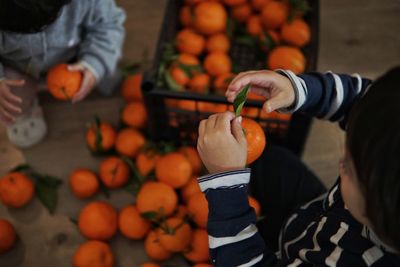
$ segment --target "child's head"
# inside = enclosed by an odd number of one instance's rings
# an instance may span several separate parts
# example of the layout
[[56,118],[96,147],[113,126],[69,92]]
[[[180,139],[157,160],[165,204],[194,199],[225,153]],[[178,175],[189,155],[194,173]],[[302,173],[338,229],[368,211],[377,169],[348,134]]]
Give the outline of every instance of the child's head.
[[356,219],[371,226],[375,233],[387,244],[400,251],[400,124],[400,66],[391,70],[373,83],[365,95],[354,106],[349,117],[346,141],[346,155],[341,168],[342,186],[342,194],[347,207]]
[[3,31],[17,33],[33,33],[41,31],[47,26],[54,22],[58,16],[62,7],[63,6],[72,0],[1,0],[0,5],[0,30]]

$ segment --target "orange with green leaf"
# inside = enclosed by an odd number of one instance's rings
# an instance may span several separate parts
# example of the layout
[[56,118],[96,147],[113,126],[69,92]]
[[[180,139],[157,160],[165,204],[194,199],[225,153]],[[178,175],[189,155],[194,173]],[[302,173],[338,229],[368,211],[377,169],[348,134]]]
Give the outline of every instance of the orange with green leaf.
[[47,86],[48,90],[53,97],[59,100],[66,101],[71,101],[74,96],[80,88],[82,82],[83,76],[80,71],[72,71],[68,70],[68,64],[60,64],[53,67],[48,71],[47,76]]
[[96,152],[103,152],[111,150],[114,146],[116,137],[116,132],[112,126],[107,122],[102,121],[96,117],[95,122],[91,124],[89,128],[86,133],[86,141],[88,146],[91,151]]
[[100,163],[99,170],[99,175],[100,179],[105,186],[111,189],[115,189],[120,187],[124,185],[128,181],[130,172],[129,167],[125,161],[120,158],[112,156],[105,159]]

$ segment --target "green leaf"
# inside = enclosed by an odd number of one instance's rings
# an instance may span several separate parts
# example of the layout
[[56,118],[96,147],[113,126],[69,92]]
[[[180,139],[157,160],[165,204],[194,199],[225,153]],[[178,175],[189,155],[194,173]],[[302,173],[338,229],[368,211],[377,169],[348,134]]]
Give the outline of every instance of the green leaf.
[[132,180],[134,179],[130,179],[127,184],[123,187],[123,191],[124,190],[129,193],[135,196],[137,195],[140,189],[141,188],[140,183],[136,182],[136,183]]
[[100,118],[96,115],[95,116],[95,147],[96,151],[103,151],[102,143],[102,139],[101,128],[101,122]]
[[292,22],[299,14],[303,16],[304,14],[308,13],[311,9],[310,5],[309,5],[308,1],[304,0],[289,0],[290,6],[292,7],[289,14],[287,21],[290,22]]
[[247,84],[240,92],[236,97],[233,104],[236,116],[240,116],[242,109],[246,101],[248,92],[250,88],[251,84]]
[[196,65],[189,65],[178,62],[178,66],[183,70],[188,77],[192,78],[194,72],[199,72],[197,73],[203,72],[203,70],[202,66],[198,64]]
[[36,193],[39,199],[42,203],[48,210],[51,214],[53,214],[57,205],[58,200],[58,196],[57,192],[58,188],[62,183],[63,182],[59,179],[51,176],[45,175],[41,176],[38,176],[36,182]]
[[257,223],[264,220],[266,217],[264,216],[260,216],[258,217],[257,217],[256,221]]
[[235,40],[236,43],[242,45],[250,46],[251,47],[255,47],[257,44],[257,38],[254,37],[249,35],[243,35],[236,37]]
[[231,39],[233,37],[236,27],[237,27],[236,22],[235,20],[234,20],[230,17],[229,16],[227,20],[226,33],[229,39]]
[[110,197],[110,190],[101,182],[100,181],[99,186],[100,191],[108,200]]
[[78,220],[74,218],[70,217],[69,220],[76,225],[78,225]]
[[266,48],[269,51],[273,49],[276,45],[275,41],[274,40],[268,32],[264,31],[263,34],[264,38],[265,37],[262,41],[262,46]]
[[127,157],[122,157],[121,159],[126,163],[127,163],[131,170],[133,175],[134,180],[141,182],[145,181],[145,177],[140,174],[135,164],[132,159],[131,159]]
[[183,87],[174,81],[172,77],[171,76],[168,71],[165,71],[164,73],[164,77],[167,87],[172,91],[183,91]]
[[164,45],[164,50],[162,58],[163,63],[164,62],[169,62],[176,59],[178,55],[174,48],[175,46],[174,42],[169,42]]
[[138,62],[130,64],[129,64],[121,68],[121,71],[124,76],[127,76],[138,73],[140,70],[142,66],[142,63],[136,63]]
[[141,215],[144,219],[151,220],[157,220],[159,218],[159,214],[156,212],[151,211],[147,212],[141,213]]
[[17,172],[30,171],[32,169],[30,165],[26,164],[21,164],[10,170],[10,172]]

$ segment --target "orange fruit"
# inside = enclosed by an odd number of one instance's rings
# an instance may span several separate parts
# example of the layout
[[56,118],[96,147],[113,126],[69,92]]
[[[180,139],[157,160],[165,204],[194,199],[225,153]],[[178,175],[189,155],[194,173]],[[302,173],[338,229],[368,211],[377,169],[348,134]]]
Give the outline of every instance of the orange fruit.
[[251,15],[247,20],[246,24],[246,28],[248,33],[253,36],[257,36],[261,34],[263,30],[261,19],[262,18],[258,15]]
[[119,228],[121,232],[125,237],[136,240],[144,238],[150,230],[150,222],[141,217],[140,213],[135,205],[128,205],[121,210],[118,218],[118,222]]
[[183,100],[178,100],[177,107],[184,110],[192,111],[196,111],[196,102],[192,100],[185,100],[181,99]]
[[192,25],[193,15],[193,11],[191,7],[192,6],[185,5],[180,8],[179,15],[179,20],[182,26],[186,27],[190,27]]
[[185,0],[185,3],[191,6],[196,5],[201,2],[205,0]]
[[251,16],[252,12],[252,8],[250,4],[248,3],[242,3],[244,4],[237,5],[231,8],[231,15],[233,19],[237,20],[239,22],[244,22]]
[[34,195],[34,185],[30,178],[29,178],[24,174],[20,172],[12,172],[7,174],[0,179],[0,199],[3,204],[9,207],[16,208],[20,208],[26,205],[30,202]]
[[183,154],[189,161],[192,167],[192,173],[195,174],[200,174],[201,170],[203,165],[199,155],[197,151],[194,147],[190,146],[184,146],[179,149],[179,152]]
[[169,69],[169,73],[172,79],[178,84],[182,86],[186,86],[189,82],[190,81],[190,77],[186,71],[185,73],[185,70],[179,66],[176,66],[172,65]]
[[128,181],[129,177],[129,168],[127,164],[121,159],[114,156],[112,156],[105,159],[100,163],[99,170],[99,175],[100,179],[105,186],[112,189],[118,188],[124,185]]
[[245,163],[249,164],[253,162],[261,156],[265,147],[266,143],[265,133],[264,132],[260,125],[255,121],[251,119],[245,118],[243,118],[242,122],[242,126],[245,132],[247,143],[247,162]]
[[243,4],[247,2],[247,0],[222,0],[223,3],[229,6],[235,6]]
[[147,151],[143,151],[139,153],[136,159],[136,166],[139,172],[142,176],[146,176],[152,172],[154,170],[156,163],[160,156],[156,151],[148,150]]
[[73,194],[79,198],[87,198],[93,196],[98,191],[99,187],[99,182],[95,173],[87,169],[81,168],[73,171],[69,177],[69,185]]
[[137,74],[128,75],[130,76],[126,77],[121,87],[121,93],[125,101],[128,102],[135,100],[138,101],[142,101],[143,97],[141,87],[142,80],[143,76],[142,73],[135,73]]
[[225,73],[217,76],[216,77],[213,84],[214,88],[214,89],[217,93],[221,95],[225,95],[225,91],[226,91],[229,85],[236,75],[231,73]]
[[181,252],[185,250],[188,246],[191,240],[191,236],[192,232],[191,228],[188,223],[184,222],[181,218],[169,218],[161,225],[163,226],[158,229],[157,233],[160,244],[167,250],[173,252]]
[[208,211],[208,202],[205,196],[202,192],[198,192],[189,197],[188,203],[187,205],[188,213],[192,218],[195,223],[200,227],[202,228],[206,228],[207,224],[208,216],[209,209]]
[[68,64],[58,64],[50,69],[47,74],[47,86],[48,90],[53,97],[59,100],[68,101],[72,99],[75,94],[79,91],[82,82],[83,76],[80,71],[68,71]]
[[195,56],[190,54],[184,53],[180,53],[177,59],[177,61],[180,63],[187,66],[196,66],[200,64],[200,63],[199,59]]
[[308,43],[310,43],[309,42],[311,38],[310,28],[309,26],[304,20],[300,18],[297,18],[290,22],[287,22],[282,26],[281,31],[281,35],[283,40],[288,43],[295,46],[302,47]]
[[174,188],[180,188],[184,186],[188,182],[191,177],[192,173],[192,167],[191,163],[185,156],[180,153],[173,152],[167,154],[160,157],[156,164],[155,170],[157,179],[162,182],[167,184]]
[[212,52],[207,55],[204,61],[204,69],[212,76],[217,76],[226,73],[230,73],[232,67],[232,63],[230,58],[226,53],[218,52]]
[[194,264],[193,267],[213,267],[211,264],[207,263],[197,263],[199,264]]
[[146,141],[145,137],[137,130],[133,128],[125,128],[119,132],[116,139],[116,143],[115,147],[117,152],[121,155],[133,158],[135,158],[139,152],[141,148],[145,145]]
[[203,51],[205,47],[205,41],[204,37],[199,34],[198,34],[191,29],[187,28],[186,28],[178,32],[178,33],[176,37],[176,46],[178,51],[182,53],[186,53],[194,55],[200,55]]
[[165,106],[170,108],[174,108],[178,107],[178,100],[176,99],[165,98],[164,100]]
[[17,237],[15,230],[12,224],[8,221],[0,218],[0,255],[4,253],[9,250],[15,245]]
[[74,255],[73,260],[73,267],[114,267],[114,257],[110,247],[107,243],[95,240],[91,240],[84,243],[79,246]]
[[97,123],[93,123],[87,131],[86,136],[86,140],[87,144],[91,151],[97,152],[106,151],[107,151],[113,148],[115,143],[116,136],[116,132],[112,126],[109,123],[105,122],[100,122],[100,125],[97,125]]
[[256,216],[260,216],[261,214],[261,208],[260,204],[254,197],[250,196],[248,198],[249,204],[254,210],[256,214]]
[[111,239],[115,234],[117,230],[117,213],[113,207],[109,204],[101,201],[95,201],[86,205],[81,211],[79,215],[78,224],[80,231],[82,235],[89,239],[105,241]]
[[161,245],[155,230],[151,231],[150,232],[147,236],[144,243],[145,250],[148,257],[154,260],[161,261],[167,260],[168,259],[172,256],[172,252],[170,252],[167,250],[162,246]]
[[284,121],[290,121],[292,115],[290,114],[276,112],[276,115],[277,119]]
[[136,204],[138,209],[140,213],[153,212],[161,213],[165,215],[169,215],[173,213],[177,206],[178,200],[177,194],[172,187],[166,184],[159,182],[147,182],[142,186],[137,195],[136,200]]
[[213,113],[221,113],[226,111],[227,110],[227,106],[224,104],[219,104],[210,102],[200,101],[198,103],[198,109],[200,112]]
[[253,118],[257,118],[259,114],[260,109],[255,107],[244,107],[243,110],[243,114],[247,117]]
[[261,11],[261,19],[264,26],[268,29],[276,29],[282,26],[287,20],[289,12],[289,8],[288,4],[282,1],[278,1],[274,0],[276,1],[271,1],[266,4]]
[[199,229],[195,229],[192,234],[192,239],[190,247],[185,253],[184,251],[184,257],[192,262],[196,263],[205,262],[209,260],[209,248],[208,235],[206,231],[207,230]]
[[271,51],[267,61],[269,68],[273,70],[278,69],[287,69],[292,71],[296,74],[300,74],[300,73],[304,72],[306,65],[306,60],[304,55],[300,49],[296,47],[284,46],[280,46],[275,48]]
[[255,93],[250,91],[247,96],[247,99],[251,100],[260,101],[265,101],[266,99],[266,97],[256,94]]
[[188,203],[189,200],[191,196],[197,193],[201,192],[201,190],[198,182],[196,178],[194,177],[192,177],[189,181],[181,190],[181,195],[184,203]]
[[200,3],[195,7],[194,12],[193,27],[200,33],[206,35],[210,35],[225,31],[227,20],[227,13],[223,5],[217,2],[205,1]]
[[207,39],[206,46],[206,50],[209,52],[221,52],[226,53],[229,51],[230,47],[230,41],[227,35],[223,33],[219,33],[217,34],[212,35]]
[[272,0],[251,0],[251,3],[254,9],[259,11],[263,9],[263,8],[267,3],[271,1]]
[[188,84],[189,90],[190,91],[194,93],[205,94],[208,92],[210,85],[210,77],[208,74],[202,73],[197,73],[199,74],[195,74],[189,82]]
[[147,112],[145,107],[143,103],[138,101],[132,101],[125,106],[122,112],[121,117],[122,122],[128,126],[138,128],[143,128],[146,126],[148,115],[147,117]]
[[144,263],[139,266],[141,267],[162,267],[160,265],[155,263],[149,262],[148,263]]

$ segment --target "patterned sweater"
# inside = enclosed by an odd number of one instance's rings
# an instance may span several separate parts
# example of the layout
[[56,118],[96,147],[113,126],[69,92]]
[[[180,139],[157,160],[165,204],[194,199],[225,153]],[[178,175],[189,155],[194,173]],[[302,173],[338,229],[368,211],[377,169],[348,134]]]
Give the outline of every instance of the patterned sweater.
[[[289,217],[281,230],[279,252],[270,251],[257,230],[254,210],[249,206],[247,196],[247,188],[250,178],[250,168],[236,171],[227,172],[205,176],[199,179],[200,187],[205,194],[209,205],[208,233],[211,259],[214,266],[228,267],[233,266],[288,266],[292,267],[301,266],[368,266],[379,267],[400,266],[400,258],[394,250],[382,243],[372,231],[354,219],[345,206],[340,191],[340,177],[335,185],[325,194],[301,207]],[[346,75],[310,73],[297,76],[289,71],[278,71],[283,75],[287,76],[294,86],[296,94],[296,102],[291,112],[300,111],[317,117],[340,122],[341,127],[345,127],[349,111],[355,100],[361,97],[368,90],[369,80],[363,79],[358,75],[351,76]]]

